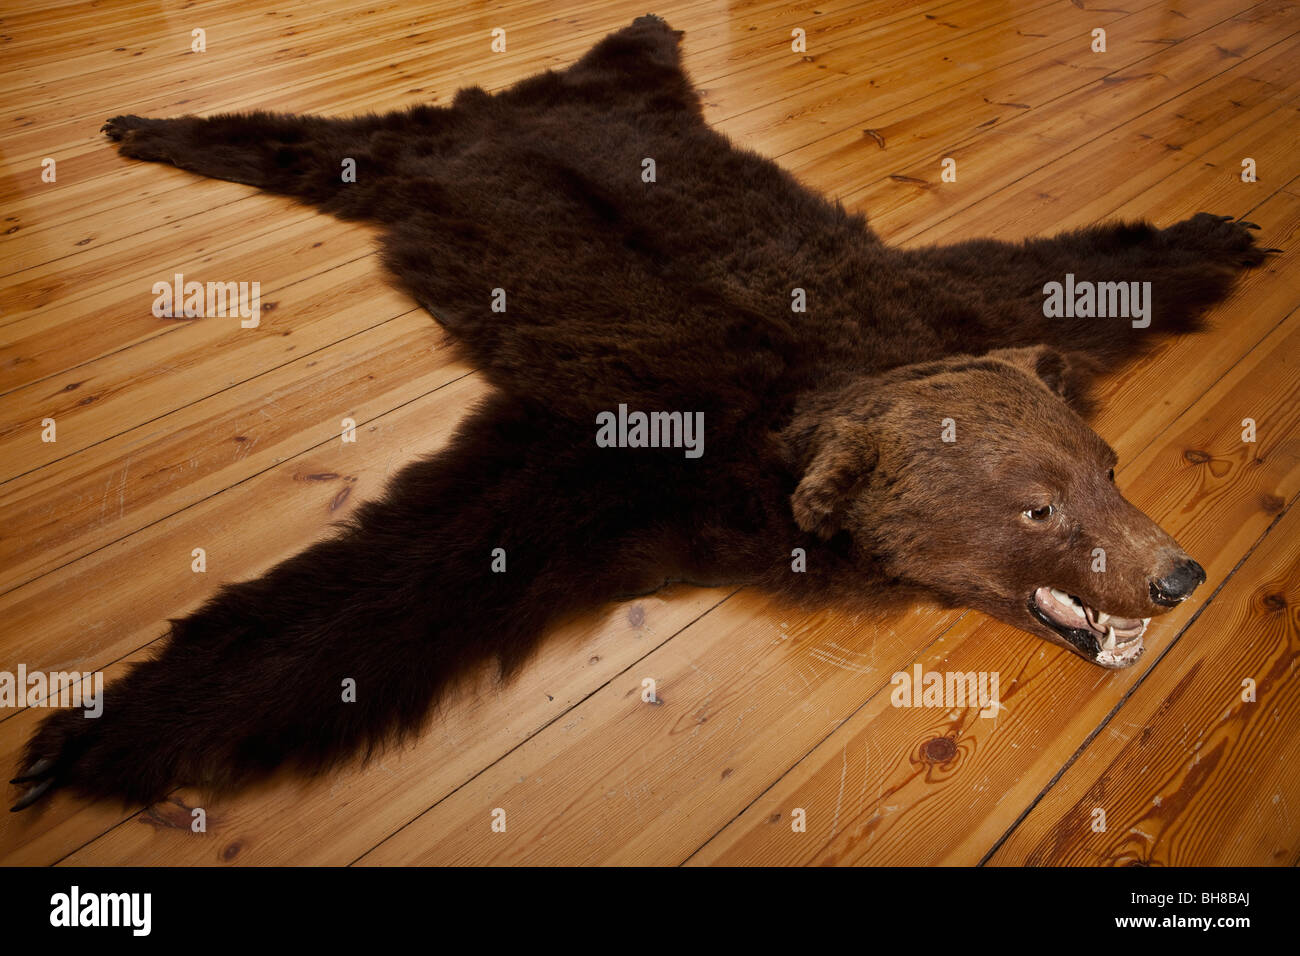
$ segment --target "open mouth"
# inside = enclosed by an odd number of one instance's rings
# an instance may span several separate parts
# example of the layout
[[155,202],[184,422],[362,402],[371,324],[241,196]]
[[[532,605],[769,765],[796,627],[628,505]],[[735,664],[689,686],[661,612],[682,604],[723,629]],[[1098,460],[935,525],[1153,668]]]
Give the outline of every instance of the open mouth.
[[1137,619],[1117,617],[1094,609],[1077,597],[1055,588],[1039,587],[1030,598],[1029,609],[1040,620],[1098,664],[1114,668],[1127,666],[1135,662],[1143,652],[1143,640],[1150,618]]

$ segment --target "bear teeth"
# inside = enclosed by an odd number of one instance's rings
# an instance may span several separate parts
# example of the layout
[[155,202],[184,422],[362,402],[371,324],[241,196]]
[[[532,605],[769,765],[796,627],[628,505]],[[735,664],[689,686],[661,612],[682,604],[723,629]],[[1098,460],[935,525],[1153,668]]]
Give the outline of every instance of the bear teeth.
[[1055,588],[1050,588],[1050,593],[1062,607],[1070,609],[1077,617],[1086,619],[1086,615],[1080,602],[1072,596]]

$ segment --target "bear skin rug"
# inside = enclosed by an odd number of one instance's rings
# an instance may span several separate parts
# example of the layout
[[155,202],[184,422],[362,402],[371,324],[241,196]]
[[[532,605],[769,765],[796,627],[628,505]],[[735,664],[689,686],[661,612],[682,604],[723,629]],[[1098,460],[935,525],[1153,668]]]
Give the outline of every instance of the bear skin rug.
[[[119,115],[104,126],[123,154],[294,197],[340,217],[382,224],[384,262],[404,288],[446,328],[493,388],[440,453],[410,465],[333,535],[251,581],[225,586],[193,615],[172,622],[165,648],[109,687],[100,719],[65,710],[47,717],[25,748],[18,810],[58,787],[130,803],[154,802],[182,783],[227,791],[284,767],[312,773],[416,734],[452,681],[487,664],[514,673],[555,621],[678,581],[759,588],[794,606],[869,610],[922,597],[946,607],[973,607],[1110,669],[1138,660],[1148,620],[1186,599],[1205,573],[1163,530],[1122,497],[1113,483],[1114,451],[1084,423],[1090,382],[1145,353],[1161,336],[1193,330],[1206,307],[1226,297],[1238,273],[1265,260],[1246,223],[1204,213],[1161,230],[1144,222],[1102,224],[1044,239],[904,249],[883,245],[861,217],[803,187],[788,173],[709,128],[679,60],[679,34],[649,15],[604,38],[572,67],[535,76],[497,94],[463,88],[450,105],[342,119],[263,113],[158,119]],[[1152,283],[1149,327],[1122,318],[1045,317],[1045,283],[1081,280]],[[661,447],[639,447],[635,412],[655,416]],[[615,414],[631,423],[618,448],[597,437]],[[356,160],[355,183],[341,179],[344,158]],[[340,699],[347,678],[356,681],[356,701]],[[685,427],[704,418],[692,451]]]

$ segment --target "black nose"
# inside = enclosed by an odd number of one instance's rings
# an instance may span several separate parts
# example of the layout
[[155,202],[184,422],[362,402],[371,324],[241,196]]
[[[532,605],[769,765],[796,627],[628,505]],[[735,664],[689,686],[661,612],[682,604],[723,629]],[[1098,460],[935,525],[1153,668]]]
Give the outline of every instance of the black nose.
[[1150,591],[1153,602],[1164,606],[1173,606],[1181,602],[1206,580],[1205,572],[1199,564],[1190,558],[1186,558],[1177,564],[1171,574],[1150,583]]

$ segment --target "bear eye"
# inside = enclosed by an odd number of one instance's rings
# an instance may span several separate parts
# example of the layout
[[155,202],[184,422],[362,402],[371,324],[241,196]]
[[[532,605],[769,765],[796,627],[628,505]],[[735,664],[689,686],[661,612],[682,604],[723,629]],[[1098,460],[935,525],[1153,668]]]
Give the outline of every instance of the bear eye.
[[1028,509],[1023,512],[1024,515],[1034,521],[1045,521],[1054,514],[1054,506],[1049,504],[1036,508]]
[[1115,472],[1113,466],[1108,473],[1108,480],[1113,484],[1115,480]]

